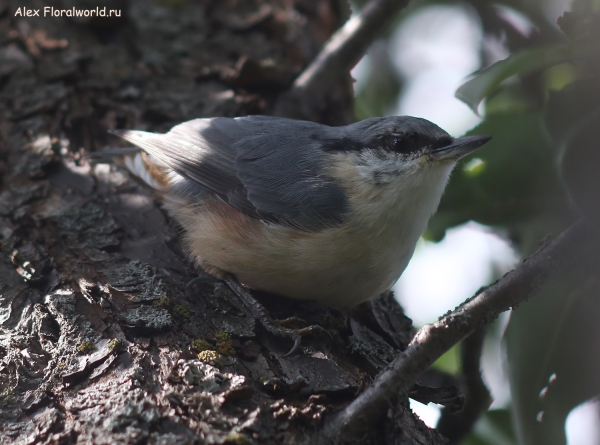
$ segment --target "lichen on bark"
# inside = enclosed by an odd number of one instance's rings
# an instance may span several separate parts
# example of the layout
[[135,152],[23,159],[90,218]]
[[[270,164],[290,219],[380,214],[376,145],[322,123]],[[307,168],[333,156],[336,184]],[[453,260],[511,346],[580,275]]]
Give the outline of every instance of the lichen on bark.
[[[0,4],[0,376],[0,444],[141,443],[258,443],[263,444],[310,443],[326,416],[349,403],[410,339],[411,327],[399,310],[390,322],[389,296],[362,309],[373,314],[370,326],[353,326],[345,314],[294,302],[262,298],[274,317],[298,315],[331,331],[332,339],[305,339],[302,353],[283,358],[291,344],[266,334],[225,286],[185,288],[196,272],[181,251],[178,228],[162,210],[152,194],[117,165],[89,164],[82,155],[117,143],[105,130],[118,127],[164,131],[179,122],[198,117],[268,114],[276,98],[308,64],[342,20],[341,2],[316,0],[228,2],[216,1],[187,2],[105,1],[106,7],[122,9],[122,17],[110,20],[14,16],[17,7],[44,8],[44,1],[10,1]],[[414,443],[426,436],[429,444],[444,442],[402,406],[392,407],[385,428],[373,431],[373,443]],[[330,124],[349,123],[352,99],[349,77],[332,90],[315,119]],[[61,7],[72,8],[75,3],[64,0]]]

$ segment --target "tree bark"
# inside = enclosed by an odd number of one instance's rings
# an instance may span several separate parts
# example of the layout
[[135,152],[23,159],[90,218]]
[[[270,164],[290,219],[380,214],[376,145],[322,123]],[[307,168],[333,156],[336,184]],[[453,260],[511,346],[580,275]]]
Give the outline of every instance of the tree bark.
[[[99,6],[120,11],[120,17],[44,17],[45,1],[10,1],[0,4],[0,377],[0,444],[229,443],[291,444],[313,443],[325,419],[349,404],[412,339],[413,327],[389,294],[361,307],[361,323],[346,314],[256,293],[276,319],[297,316],[328,329],[333,338],[305,339],[301,353],[283,357],[292,344],[266,334],[225,285],[185,287],[197,273],[183,254],[176,227],[146,188],[132,180],[124,169],[115,165],[90,165],[81,155],[119,142],[108,137],[107,129],[130,128],[163,131],[182,121],[198,117],[266,114],[346,18],[340,1],[282,0],[172,2],[106,1]],[[412,414],[404,396],[360,443],[440,444],[446,441]],[[349,73],[324,98],[312,119],[331,124],[351,122],[352,91]],[[97,4],[65,0],[53,3],[54,11],[95,9]],[[39,10],[39,16],[27,16],[24,9]]]

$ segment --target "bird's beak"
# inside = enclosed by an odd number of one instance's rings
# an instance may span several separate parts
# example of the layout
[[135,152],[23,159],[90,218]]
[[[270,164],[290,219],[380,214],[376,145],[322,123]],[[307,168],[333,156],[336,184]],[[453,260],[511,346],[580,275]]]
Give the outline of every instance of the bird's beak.
[[454,141],[448,145],[433,150],[431,153],[435,160],[458,160],[474,151],[486,143],[491,139],[491,136],[482,136],[479,135],[475,136],[470,136],[454,139]]

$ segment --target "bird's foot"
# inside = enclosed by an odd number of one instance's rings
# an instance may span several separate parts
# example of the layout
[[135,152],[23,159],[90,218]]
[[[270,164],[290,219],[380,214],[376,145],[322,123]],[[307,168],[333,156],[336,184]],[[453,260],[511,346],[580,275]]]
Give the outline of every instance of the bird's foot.
[[281,320],[277,320],[276,322],[279,326],[284,327],[292,327],[294,326],[306,324],[306,321],[298,317],[292,316],[294,317],[289,317]]
[[294,344],[291,349],[284,357],[290,356],[298,350],[301,344],[302,337],[306,335],[321,335],[325,334],[331,339],[331,334],[321,326],[317,325],[313,325],[298,329],[288,328],[289,324],[295,324],[299,322],[303,322],[303,320],[297,317],[291,317],[280,321],[274,320],[269,316],[264,306],[254,298],[248,290],[231,274],[227,274],[223,280],[228,286],[240,299],[244,305],[268,332],[278,337],[293,339]]
[[201,272],[196,278],[194,278],[187,283],[185,290],[187,296],[192,298],[191,291],[195,285],[204,284],[214,285],[222,281],[217,278],[205,272]]

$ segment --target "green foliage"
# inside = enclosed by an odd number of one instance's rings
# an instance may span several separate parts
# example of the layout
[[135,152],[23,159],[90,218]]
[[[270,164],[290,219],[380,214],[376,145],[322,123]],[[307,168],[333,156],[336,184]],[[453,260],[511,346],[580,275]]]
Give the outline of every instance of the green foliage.
[[383,116],[388,115],[395,105],[397,98],[402,86],[402,83],[395,68],[390,59],[388,49],[386,42],[377,42],[369,52],[371,60],[371,68],[368,74],[364,87],[358,91],[355,97],[354,105],[356,117],[360,120],[376,116]]
[[[531,2],[508,0],[501,3],[527,15],[537,29],[530,36],[519,32],[495,11],[490,0],[467,0],[478,14],[487,37],[500,35],[511,55],[476,74],[456,92],[456,96],[477,112],[485,102],[484,120],[468,134],[491,134],[492,141],[463,161],[454,171],[438,211],[431,219],[425,236],[440,241],[447,229],[471,220],[490,226],[507,235],[524,257],[534,252],[544,237],[557,234],[581,215],[600,224],[600,29],[600,0],[576,0],[558,20],[559,30],[546,19],[549,1]],[[565,445],[564,421],[570,410],[582,402],[600,394],[600,362],[597,358],[597,340],[600,336],[600,287],[597,283],[600,272],[600,258],[589,256],[581,259],[574,269],[559,274],[533,298],[513,312],[505,337],[513,404],[510,410],[494,410],[483,415],[462,445]],[[385,52],[380,52],[363,90],[357,92],[355,111],[359,119],[387,114],[392,110],[402,86]],[[459,355],[457,346],[436,362],[435,366],[448,372],[458,372]],[[406,15],[432,2],[412,3]],[[555,383],[549,384],[549,376],[558,375]],[[546,387],[548,396],[540,398],[540,392]],[[537,420],[542,411],[544,421]]]
[[441,371],[451,374],[457,374],[460,370],[460,344],[457,344],[439,358],[432,366],[433,367]]
[[[600,221],[600,74],[600,6],[596,0],[577,0],[570,11],[558,20],[564,34],[562,43],[543,46],[527,47],[481,72],[457,91],[457,96],[475,110],[484,98],[494,96],[488,103],[488,112],[482,124],[472,132],[491,134],[495,139],[475,155],[482,162],[467,161],[463,170],[457,170],[443,199],[439,214],[433,217],[429,231],[438,240],[448,227],[470,219],[507,230],[525,255],[535,249],[535,242],[548,233],[557,233],[561,227],[581,215],[596,222]],[[532,300],[515,311],[506,332],[507,350],[517,432],[520,444],[537,445],[561,445],[565,443],[564,421],[571,409],[600,393],[597,376],[600,372],[596,340],[600,335],[597,320],[600,315],[600,288],[595,277],[600,276],[600,257],[581,257],[577,266],[558,275]],[[524,78],[533,73],[546,70],[533,81],[545,92],[543,104],[528,100],[518,81],[508,85],[503,81],[516,74]],[[498,441],[499,434],[484,435],[479,427],[465,444],[510,444],[512,440]],[[490,418],[489,412],[478,425]]]
[[[600,326],[597,321],[600,311],[598,299],[600,285],[593,277],[600,273],[599,258],[583,257],[573,269],[557,276],[544,286],[537,296],[521,306],[513,313],[506,334],[507,352],[509,360],[509,371],[515,411],[521,443],[551,445],[565,443],[564,423],[570,409],[600,393],[600,359],[597,352],[600,335]],[[544,388],[548,388],[544,397],[539,397]],[[556,375],[556,381],[551,384],[553,375]],[[543,414],[543,422],[536,420]]]
[[509,410],[505,409],[497,409],[489,411],[482,415],[475,426],[473,432],[465,439],[461,445],[516,445],[516,439],[513,431],[511,414]]
[[477,113],[480,102],[495,92],[501,83],[510,77],[519,74],[525,74],[565,62],[575,58],[579,48],[573,45],[561,44],[523,50],[483,70],[472,79],[460,87],[456,92],[456,97],[464,102]]
[[447,228],[472,220],[488,225],[507,228],[512,231],[518,230],[519,225],[527,223],[542,213],[552,212],[552,209],[565,207],[566,201],[551,154],[552,149],[541,128],[541,116],[539,112],[500,113],[487,116],[483,122],[468,133],[492,135],[492,140],[465,160],[454,171],[437,213],[430,220],[426,236],[437,241],[443,237]]
[[600,164],[600,151],[598,145],[600,138],[600,89],[596,78],[584,78],[569,85],[560,91],[550,93],[545,112],[545,124],[557,147],[557,157],[562,168],[562,176],[570,192],[570,196],[578,210],[584,215],[591,219],[600,220],[600,176],[597,171]]

